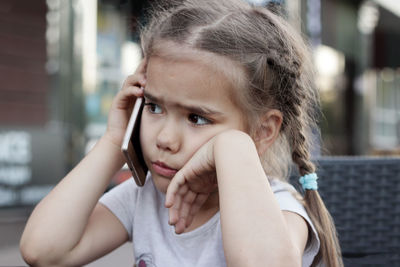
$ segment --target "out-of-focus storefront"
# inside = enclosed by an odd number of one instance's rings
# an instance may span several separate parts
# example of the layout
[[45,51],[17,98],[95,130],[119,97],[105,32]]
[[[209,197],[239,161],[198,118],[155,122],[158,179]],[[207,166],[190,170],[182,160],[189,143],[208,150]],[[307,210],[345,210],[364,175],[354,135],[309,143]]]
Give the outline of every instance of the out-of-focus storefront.
[[[332,1],[326,0],[321,2],[322,12],[322,42],[327,51],[319,54],[319,60],[321,67],[317,68],[318,72],[325,118],[322,124],[323,141],[330,154],[361,155],[400,155],[400,91],[399,80],[400,54],[398,48],[400,44],[400,15],[400,6],[398,1],[385,0],[363,1]],[[330,75],[324,74],[324,69],[330,69]]]
[[46,35],[47,27],[46,16],[49,12],[45,1],[9,1],[0,1],[0,133],[0,206],[21,205],[34,203],[49,191],[54,182],[54,177],[64,174],[64,151],[65,145],[64,134],[54,122],[54,111],[51,105],[53,92],[50,88],[50,77],[46,69],[47,57],[47,46]]
[[36,204],[84,155],[105,130],[108,110],[113,97],[119,89],[125,77],[134,71],[141,58],[141,52],[138,43],[137,27],[141,22],[141,11],[146,4],[138,1],[74,0],[43,0],[39,1],[19,0],[6,0],[0,2],[0,97],[0,207],[23,206]]

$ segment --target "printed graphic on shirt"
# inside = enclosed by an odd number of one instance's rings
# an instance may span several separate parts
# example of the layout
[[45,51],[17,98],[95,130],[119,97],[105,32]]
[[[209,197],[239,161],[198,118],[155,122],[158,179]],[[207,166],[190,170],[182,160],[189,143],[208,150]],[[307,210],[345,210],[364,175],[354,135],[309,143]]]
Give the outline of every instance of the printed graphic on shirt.
[[152,254],[148,253],[144,253],[146,254],[142,254],[137,258],[136,262],[136,266],[139,267],[156,267],[155,263],[154,265]]

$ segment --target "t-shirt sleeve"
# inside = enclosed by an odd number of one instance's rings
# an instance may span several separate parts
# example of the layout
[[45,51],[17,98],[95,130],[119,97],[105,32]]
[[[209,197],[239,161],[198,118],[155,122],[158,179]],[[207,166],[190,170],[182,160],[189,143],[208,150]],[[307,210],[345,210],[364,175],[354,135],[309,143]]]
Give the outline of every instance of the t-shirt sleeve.
[[100,198],[99,202],[108,208],[121,222],[124,226],[129,236],[129,239],[132,240],[133,219],[133,215],[135,210],[137,195],[138,188],[135,183],[133,179],[128,179],[128,180],[115,187],[105,194]]
[[295,189],[290,185],[279,181],[271,182],[271,187],[274,193],[276,199],[279,205],[281,210],[293,212],[299,215],[304,218],[308,225],[310,230],[309,241],[308,239],[307,245],[303,254],[303,262],[302,266],[310,266],[318,252],[320,247],[320,242],[315,228],[303,205],[294,197]]

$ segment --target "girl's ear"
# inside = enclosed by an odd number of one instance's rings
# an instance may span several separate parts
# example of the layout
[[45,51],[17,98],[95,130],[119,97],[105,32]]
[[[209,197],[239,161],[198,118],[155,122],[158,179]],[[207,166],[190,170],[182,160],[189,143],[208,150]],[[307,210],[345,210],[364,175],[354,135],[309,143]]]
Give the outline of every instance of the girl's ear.
[[254,140],[258,151],[259,155],[262,155],[272,144],[275,141],[279,134],[283,119],[282,113],[279,110],[273,109],[267,112],[260,118],[259,125],[256,131]]

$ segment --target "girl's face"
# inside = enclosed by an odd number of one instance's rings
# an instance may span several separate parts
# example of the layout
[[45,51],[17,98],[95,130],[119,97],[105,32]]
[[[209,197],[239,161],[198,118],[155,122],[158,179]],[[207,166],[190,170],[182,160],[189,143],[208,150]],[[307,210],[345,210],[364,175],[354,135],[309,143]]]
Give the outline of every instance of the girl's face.
[[215,68],[204,63],[193,60],[181,60],[174,61],[161,57],[150,57],[147,68],[147,80],[144,93],[145,103],[141,121],[140,138],[145,161],[153,177],[154,182],[158,190],[165,193],[171,179],[175,174],[192,156],[200,147],[217,134],[229,129],[235,129],[246,131],[246,118],[234,100],[234,90],[223,74],[218,74]]

